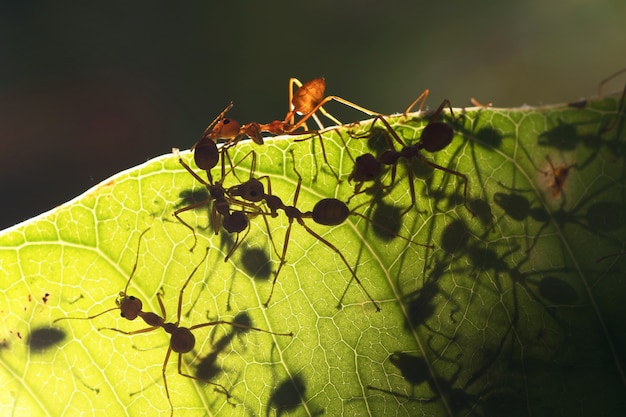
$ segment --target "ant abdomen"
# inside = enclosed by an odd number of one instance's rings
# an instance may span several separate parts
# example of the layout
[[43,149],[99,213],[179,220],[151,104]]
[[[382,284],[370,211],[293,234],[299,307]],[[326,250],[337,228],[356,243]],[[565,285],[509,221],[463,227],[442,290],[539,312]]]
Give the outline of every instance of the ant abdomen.
[[208,171],[217,165],[219,158],[219,154],[216,143],[212,140],[207,137],[205,137],[196,144],[194,148],[194,160],[198,168]]
[[325,198],[316,203],[312,211],[312,217],[315,223],[328,226],[333,226],[341,224],[346,220],[350,212],[350,210],[344,202],[334,198]]
[[222,221],[222,225],[227,232],[232,233],[239,233],[243,231],[248,227],[249,223],[248,218],[244,212],[239,211],[235,211],[224,217]]
[[324,94],[326,84],[324,78],[318,78],[304,83],[294,94],[291,103],[296,113],[303,115],[305,114],[309,114],[317,110],[317,105],[322,101]]
[[452,141],[454,134],[453,128],[446,123],[440,122],[430,122],[422,131],[420,141],[420,147],[429,152],[437,152],[447,147]]
[[165,331],[171,335],[170,346],[173,351],[177,353],[186,353],[190,351],[194,348],[195,344],[195,337],[192,332],[188,328],[184,327],[179,327],[172,323],[166,323],[163,327]]

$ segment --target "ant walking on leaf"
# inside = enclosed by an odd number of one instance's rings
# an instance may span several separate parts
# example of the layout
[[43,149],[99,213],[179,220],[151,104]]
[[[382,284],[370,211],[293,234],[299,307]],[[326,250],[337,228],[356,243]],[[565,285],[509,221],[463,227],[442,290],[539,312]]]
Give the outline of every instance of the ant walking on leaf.
[[[258,144],[264,144],[262,133],[265,132],[274,135],[289,134],[313,134],[309,139],[316,135],[319,139],[324,161],[339,182],[339,176],[329,162],[326,153],[324,142],[318,130],[309,130],[306,122],[312,117],[320,129],[324,129],[324,126],[316,115],[318,111],[338,125],[342,124],[322,107],[330,101],[336,101],[371,116],[379,114],[338,96],[324,96],[326,83],[324,78],[317,78],[303,83],[292,77],[289,83],[289,110],[283,120],[276,120],[266,124],[252,122],[242,125],[234,119],[223,117],[210,125],[202,136],[215,142],[219,139],[227,140],[226,147],[234,146],[243,138],[248,137]],[[222,116],[232,107],[232,103],[221,115]],[[297,122],[295,119],[296,115],[302,116]],[[300,87],[294,92],[294,86]]]
[[[296,206],[302,181],[302,177],[296,169],[293,151],[291,151],[292,159],[294,163],[294,171],[298,177],[298,181],[292,206],[285,205],[279,196],[272,194],[270,176],[254,178],[253,174],[256,161],[255,153],[252,153],[252,161],[249,181],[230,187],[227,191],[228,195],[239,197],[252,203],[264,201],[270,211],[268,214],[272,217],[277,217],[279,209],[283,211],[289,220],[289,225],[285,237],[282,254],[277,254],[280,260],[280,264],[275,274],[270,294],[264,305],[268,306],[272,296],[275,283],[282,267],[286,262],[286,254],[292,226],[294,219],[305,228],[308,233],[315,237],[339,255],[367,296],[379,310],[378,304],[374,302],[338,248],[317,234],[305,224],[303,219],[308,218],[312,219],[316,224],[328,226],[335,226],[343,224],[350,215],[356,216],[384,230],[385,227],[373,221],[364,215],[348,208],[345,202],[335,198],[324,198],[317,202],[311,211],[302,213]],[[389,231],[393,237],[399,237],[413,244],[429,248],[434,246],[417,243],[405,237]],[[268,226],[268,232],[270,240],[275,252],[277,252],[273,239]],[[267,182],[268,191],[266,194],[262,179]]]
[[272,213],[276,213],[280,209],[287,216],[289,223],[285,234],[282,253],[280,257],[280,263],[275,273],[270,293],[264,305],[267,307],[271,299],[277,279],[282,268],[286,261],[286,255],[290,239],[290,235],[294,220],[299,224],[312,236],[339,255],[344,264],[350,272],[353,278],[374,305],[377,311],[380,311],[380,307],[365,288],[345,257],[338,248],[313,230],[305,223],[304,219],[312,219],[315,223],[325,225],[336,225],[342,223],[339,219],[339,217],[346,219],[348,214],[343,212],[341,206],[338,211],[336,206],[329,202],[331,199],[322,200],[324,203],[315,206],[319,209],[307,212],[303,212],[296,207],[303,179],[295,167],[295,158],[292,150],[291,154],[294,165],[293,169],[298,178],[293,200],[293,205],[285,205],[278,196],[264,194],[264,197]]
[[110,327],[104,327],[98,328],[99,331],[108,330],[128,335],[135,335],[150,332],[161,328],[170,335],[170,341],[162,367],[162,375],[167,398],[170,408],[170,416],[173,416],[174,410],[167,382],[166,369],[172,352],[178,353],[178,373],[182,376],[198,381],[213,385],[229,399],[231,394],[223,385],[182,372],[182,355],[194,349],[196,340],[192,331],[197,329],[224,324],[237,328],[249,330],[254,330],[277,336],[286,336],[293,337],[293,333],[280,333],[225,320],[217,320],[185,327],[180,325],[184,292],[191,279],[207,258],[209,249],[208,247],[202,259],[195,267],[182,286],[179,292],[176,318],[176,322],[167,322],[165,306],[163,300],[164,292],[162,288],[157,294],[157,300],[161,311],[161,315],[151,312],[143,311],[143,304],[141,300],[127,293],[132,278],[137,268],[141,240],[150,228],[148,228],[141,233],[137,247],[137,253],[134,265],[124,290],[120,292],[116,301],[116,306],[94,315],[86,317],[63,317],[56,319],[53,323],[63,320],[90,320],[115,310],[120,310],[120,315],[127,320],[132,321],[139,317],[150,327],[133,331],[126,331]]
[[[200,177],[180,156],[177,149],[172,150],[179,158],[179,163],[199,182],[205,186],[208,192],[208,197],[204,200],[179,209],[174,212],[174,216],[193,233],[194,241],[190,251],[194,250],[197,243],[196,229],[180,217],[181,213],[201,207],[212,203],[210,219],[216,235],[219,234],[220,224],[228,233],[237,233],[237,240],[227,255],[226,260],[232,255],[243,239],[239,240],[239,234],[250,227],[248,218],[249,214],[259,214],[260,210],[256,205],[243,201],[234,199],[229,196],[223,186],[223,182],[226,176],[233,168],[232,162],[228,156],[227,149],[222,148],[222,162],[221,177],[219,181],[214,182],[210,170],[205,169],[207,176],[207,181]],[[214,158],[208,155],[218,155],[219,151],[216,144],[210,140],[203,139],[203,156],[197,157],[198,147],[195,151],[196,159],[211,159],[217,162],[219,157]],[[225,161],[227,157],[232,168],[227,172],[225,168]],[[240,210],[231,210],[234,206]]]
[[[446,98],[434,112],[430,118],[428,123],[422,131],[418,142],[411,145],[406,144],[382,115],[377,115],[372,122],[369,132],[373,130],[377,122],[383,123],[385,131],[385,138],[388,148],[377,157],[370,153],[366,153],[356,158],[354,168],[349,177],[349,181],[356,181],[353,197],[361,193],[372,191],[376,186],[362,189],[364,182],[377,180],[381,177],[383,166],[391,166],[391,179],[389,185],[380,188],[387,189],[395,184],[397,167],[401,158],[404,158],[407,164],[408,179],[411,204],[402,214],[406,214],[411,208],[417,205],[414,182],[414,175],[410,165],[411,160],[417,160],[430,167],[456,176],[464,181],[464,205],[473,216],[474,214],[467,202],[467,186],[468,180],[466,175],[455,170],[441,166],[423,157],[422,151],[427,151],[433,153],[441,151],[451,143],[455,132],[448,123],[435,121],[447,106],[452,116],[454,115],[450,102]],[[428,94],[428,90],[426,90],[414,100],[404,113],[405,118],[413,107],[421,100],[420,111]],[[399,144],[402,148],[398,151],[394,144]]]
[[[342,124],[322,107],[331,100],[339,102],[369,115],[379,114],[338,96],[324,96],[326,83],[324,78],[317,78],[303,83],[292,77],[289,83],[289,97],[290,109],[283,120],[276,120],[266,124],[251,122],[242,126],[235,120],[222,117],[216,123],[212,123],[205,131],[204,136],[216,141],[221,138],[227,140],[229,145],[233,145],[243,138],[248,137],[258,144],[264,143],[261,133],[266,132],[273,135],[290,134],[294,133],[302,127],[304,131],[298,133],[308,133],[306,121],[313,117],[320,129],[325,128],[315,113],[318,111],[338,125]],[[295,122],[295,115],[303,116],[299,121]],[[222,116],[231,108],[232,104],[223,112]],[[295,84],[299,87],[294,93],[293,88]]]

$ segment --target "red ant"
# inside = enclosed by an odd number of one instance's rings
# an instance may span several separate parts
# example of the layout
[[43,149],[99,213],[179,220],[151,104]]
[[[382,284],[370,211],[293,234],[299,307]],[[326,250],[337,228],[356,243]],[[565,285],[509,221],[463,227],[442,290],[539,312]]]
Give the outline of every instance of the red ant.
[[[215,142],[219,139],[227,139],[227,147],[234,146],[243,138],[248,137],[258,144],[264,144],[262,133],[266,132],[273,135],[288,134],[301,134],[312,133],[319,137],[323,155],[325,161],[339,182],[339,177],[327,160],[324,144],[319,131],[309,131],[305,121],[312,117],[321,129],[325,128],[315,113],[319,111],[336,124],[341,125],[339,121],[327,112],[322,106],[332,100],[339,102],[369,115],[376,115],[377,113],[337,96],[330,96],[324,97],[325,87],[325,78],[317,78],[303,83],[292,77],[289,83],[289,97],[290,109],[283,120],[276,120],[267,124],[252,122],[242,125],[235,120],[223,117],[209,126],[202,136]],[[302,115],[300,121],[295,121],[295,114]],[[222,116],[232,107],[232,103],[222,114]],[[299,87],[294,93],[294,84]],[[303,131],[297,132],[302,127]]]
[[[285,122],[289,121],[292,126],[302,125],[309,117],[313,117],[320,129],[325,128],[315,114],[318,110],[337,125],[342,125],[342,123],[327,112],[322,106],[328,102],[333,100],[355,109],[369,115],[376,115],[377,113],[337,96],[330,96],[324,97],[326,84],[324,78],[320,77],[306,82],[304,84],[295,78],[291,78],[289,84],[290,86],[289,91],[290,95],[289,99],[291,104],[290,109],[285,118]],[[299,122],[294,124],[295,118],[295,113],[304,117]],[[300,87],[293,93],[294,84]],[[304,125],[306,130],[306,123]]]
[[552,172],[539,170],[544,176],[543,186],[551,190],[552,197],[556,198],[560,197],[563,193],[569,173],[570,169],[576,167],[576,164],[555,166],[549,156],[546,156],[546,159]]
[[[436,118],[441,114],[444,108],[448,106],[453,117],[454,115],[450,102],[446,98],[431,116],[428,123],[421,133],[420,140],[415,144],[407,145],[393,129],[387,120],[380,114],[375,117],[370,128],[370,133],[378,120],[385,126],[387,134],[384,135],[389,147],[380,156],[376,157],[369,152],[356,158],[354,168],[348,179],[356,182],[353,198],[357,194],[366,192],[372,189],[360,190],[365,181],[370,181],[380,178],[383,166],[391,166],[391,178],[390,185],[382,188],[390,188],[395,182],[396,171],[399,159],[404,158],[409,163],[413,158],[431,167],[459,177],[464,180],[464,204],[469,212],[474,215],[467,202],[467,176],[457,171],[447,168],[425,159],[421,152],[423,150],[430,152],[437,152],[448,146],[452,141],[454,134],[452,127],[444,122],[435,122]],[[413,171],[409,165],[408,170],[409,189],[411,198],[411,205],[405,210],[404,214],[416,205]],[[418,109],[421,110],[429,90],[425,90],[407,109],[404,113],[405,117],[418,101],[423,100]],[[403,147],[400,151],[396,150],[393,142],[389,135]]]
[[195,347],[195,337],[192,332],[196,329],[223,324],[248,330],[254,330],[278,336],[286,336],[293,337],[293,333],[278,333],[234,322],[219,320],[193,325],[189,327],[183,327],[179,325],[182,312],[182,305],[184,292],[192,277],[208,257],[209,248],[207,248],[201,262],[197,264],[179,291],[176,323],[166,322],[166,311],[163,301],[164,292],[162,288],[157,294],[157,299],[161,311],[161,315],[151,312],[142,311],[142,301],[136,297],[127,295],[128,287],[137,268],[141,240],[150,227],[140,234],[135,263],[124,290],[120,292],[116,301],[116,306],[94,315],[87,317],[63,317],[56,319],[53,323],[63,320],[90,320],[115,310],[120,310],[120,315],[127,320],[131,321],[139,317],[150,327],[133,331],[126,331],[109,327],[102,327],[97,330],[109,330],[128,335],[147,333],[161,328],[170,335],[170,341],[162,368],[162,375],[169,405],[171,410],[170,416],[173,416],[174,408],[170,396],[166,375],[166,369],[172,351],[178,354],[178,373],[185,377],[216,386],[229,400],[230,394],[223,385],[188,374],[182,373],[182,354],[189,352]]
[[[226,139],[230,143],[235,144],[244,137],[248,137],[258,144],[264,143],[261,133],[265,132],[275,135],[290,134],[302,127],[307,131],[306,122],[309,118],[313,117],[321,129],[325,128],[314,113],[319,111],[338,125],[342,124],[321,107],[330,101],[334,100],[370,115],[378,114],[338,96],[330,96],[324,97],[325,87],[325,78],[317,78],[303,83],[292,77],[289,83],[289,95],[290,109],[283,120],[276,120],[267,124],[252,122],[241,126],[237,121],[227,118],[222,118],[216,123],[211,125],[211,131],[205,131],[205,136],[215,141],[219,139]],[[304,116],[296,123],[295,114]],[[294,94],[293,89],[295,84],[299,87]]]

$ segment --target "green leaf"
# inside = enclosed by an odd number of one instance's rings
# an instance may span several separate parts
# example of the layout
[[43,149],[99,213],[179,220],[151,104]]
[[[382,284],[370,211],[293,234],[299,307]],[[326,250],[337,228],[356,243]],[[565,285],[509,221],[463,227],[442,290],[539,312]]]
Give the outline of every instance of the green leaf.
[[[624,119],[616,97],[570,106],[511,109],[461,108],[445,118],[457,132],[451,145],[438,153],[424,153],[425,159],[468,176],[470,212],[463,204],[463,179],[416,161],[408,165],[401,161],[393,187],[377,193],[362,193],[350,200],[350,208],[375,221],[375,225],[354,214],[340,227],[319,226],[306,217],[303,221],[343,254],[364,286],[356,284],[341,257],[294,221],[285,261],[268,308],[264,307],[279,260],[271,246],[270,235],[280,253],[288,224],[284,215],[253,217],[250,231],[228,262],[223,262],[235,240],[230,234],[214,235],[207,206],[183,212],[179,215],[198,230],[198,246],[190,253],[194,240],[189,230],[172,216],[173,211],[206,197],[206,189],[180,165],[176,156],[166,155],[111,178],[75,200],[0,234],[0,343],[0,402],[3,415],[168,415],[170,409],[161,375],[169,339],[162,329],[129,336],[102,327],[131,331],[145,328],[140,319],[131,322],[120,317],[118,310],[87,320],[55,320],[63,317],[85,318],[112,308],[139,259],[127,293],[142,300],[144,310],[160,313],[157,294],[162,293],[168,321],[176,321],[179,291],[196,266],[200,265],[182,297],[181,327],[218,320],[245,322],[273,332],[294,332],[293,338],[219,325],[195,329],[196,347],[183,356],[182,371],[224,386],[232,396],[229,400],[213,386],[177,374],[178,355],[172,354],[165,372],[175,415],[231,414],[236,415],[625,415],[626,328],[623,319],[625,252]],[[273,193],[290,205],[298,182],[293,163],[303,179],[297,205],[305,213],[321,198],[349,199],[355,186],[346,180],[355,165],[350,157],[387,146],[378,134],[362,138],[372,125],[368,121],[323,134],[326,164],[317,139],[277,138],[261,146],[241,142],[229,155],[239,164],[225,176],[225,187],[245,181],[250,174],[250,150],[257,152],[255,176],[269,175]],[[415,114],[388,118],[405,142],[415,143],[428,120]],[[412,206],[406,166],[415,174],[416,207]],[[337,183],[330,166],[345,180]],[[379,313],[365,291],[382,307]],[[139,246],[138,236],[150,226]],[[381,179],[389,184],[389,171]],[[191,164],[191,154],[182,155]]]

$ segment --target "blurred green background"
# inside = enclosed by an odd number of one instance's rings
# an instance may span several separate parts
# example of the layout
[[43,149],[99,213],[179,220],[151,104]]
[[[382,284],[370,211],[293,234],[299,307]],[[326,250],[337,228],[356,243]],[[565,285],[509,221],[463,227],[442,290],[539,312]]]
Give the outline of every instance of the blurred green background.
[[[356,0],[282,1],[158,2],[153,1],[59,2],[17,1],[0,4],[0,191],[3,202],[0,212],[0,230],[71,199],[115,173],[178,147],[189,148],[198,138],[203,129],[231,99],[236,105],[229,115],[242,122],[282,120],[287,110],[287,82],[291,75],[305,81],[318,76],[326,77],[328,94],[338,95],[383,114],[401,111],[426,87],[432,91],[427,104],[435,108],[446,97],[456,106],[468,106],[470,97],[502,107],[568,102],[596,94],[599,81],[626,65],[626,4],[623,0],[501,1],[459,1],[437,2]],[[334,103],[326,108],[346,123],[363,116]],[[607,92],[623,88],[626,79],[622,76],[606,87]]]

